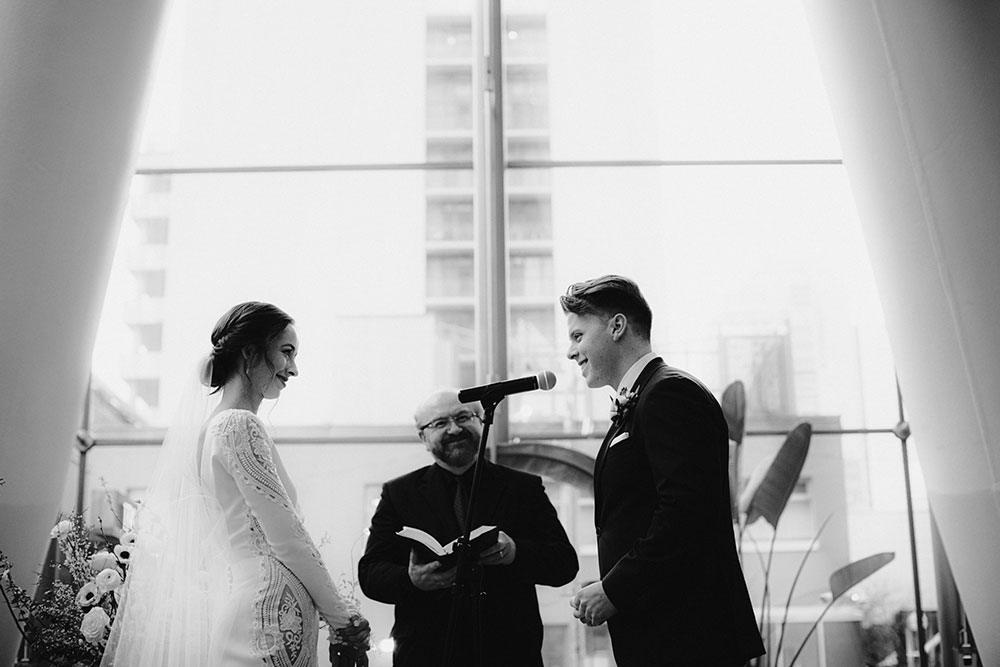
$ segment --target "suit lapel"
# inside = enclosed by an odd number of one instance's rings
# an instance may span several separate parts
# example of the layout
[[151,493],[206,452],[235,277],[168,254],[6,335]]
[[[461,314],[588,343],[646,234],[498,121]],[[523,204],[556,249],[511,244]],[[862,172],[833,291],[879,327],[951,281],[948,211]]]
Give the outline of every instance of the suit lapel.
[[[601,478],[610,443],[616,437],[622,433],[629,431],[637,413],[634,409],[625,421],[618,423],[613,423],[606,434],[598,453],[595,463],[594,482],[595,502],[599,502]],[[640,373],[633,385],[633,390],[637,395],[636,402],[645,385],[656,370],[666,365],[660,357],[656,357],[649,362]]]

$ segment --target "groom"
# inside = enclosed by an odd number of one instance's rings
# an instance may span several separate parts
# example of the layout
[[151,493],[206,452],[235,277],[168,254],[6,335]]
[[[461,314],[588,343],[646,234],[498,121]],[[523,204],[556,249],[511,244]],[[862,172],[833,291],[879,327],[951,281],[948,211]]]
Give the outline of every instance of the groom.
[[589,388],[611,386],[616,392],[612,423],[597,456],[594,474],[595,518],[601,579],[581,589],[570,603],[581,622],[593,626],[607,622],[618,667],[690,666],[735,667],[765,653],[735,548],[729,501],[727,426],[719,404],[701,381],[654,356],[650,342],[652,312],[636,284],[625,277],[609,275],[572,285],[560,300],[566,317],[570,343],[567,356],[578,364]]

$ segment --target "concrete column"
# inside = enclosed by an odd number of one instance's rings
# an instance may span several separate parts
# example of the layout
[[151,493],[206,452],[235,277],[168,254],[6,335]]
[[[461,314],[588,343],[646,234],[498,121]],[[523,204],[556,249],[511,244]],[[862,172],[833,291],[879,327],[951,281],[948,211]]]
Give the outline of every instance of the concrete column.
[[937,0],[804,0],[886,319],[902,391],[938,528],[985,665],[1000,666],[1000,584],[996,564],[1000,546],[1000,313],[1000,38],[1000,5],[988,2],[941,2]]
[[[0,478],[0,546],[13,559],[20,584],[31,585],[42,560],[51,526],[59,509],[58,505],[73,454],[74,435],[80,423],[92,348],[138,142],[144,99],[166,0],[0,0],[0,378]],[[13,664],[19,638],[5,610],[0,615],[0,664]]]

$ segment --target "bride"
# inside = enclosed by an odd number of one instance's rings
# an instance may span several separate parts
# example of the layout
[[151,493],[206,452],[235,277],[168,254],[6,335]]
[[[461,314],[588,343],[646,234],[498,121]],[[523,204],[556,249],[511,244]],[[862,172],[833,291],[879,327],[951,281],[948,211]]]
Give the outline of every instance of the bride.
[[263,665],[281,667],[316,666],[320,616],[329,627],[333,664],[366,664],[370,626],[357,609],[339,596],[320,554],[306,531],[293,484],[257,412],[263,398],[275,399],[297,371],[298,340],[292,319],[275,305],[249,301],[233,307],[220,318],[211,335],[212,351],[201,373],[201,385],[196,381],[167,433],[151,484],[134,523],[139,536],[102,665],[135,666]]

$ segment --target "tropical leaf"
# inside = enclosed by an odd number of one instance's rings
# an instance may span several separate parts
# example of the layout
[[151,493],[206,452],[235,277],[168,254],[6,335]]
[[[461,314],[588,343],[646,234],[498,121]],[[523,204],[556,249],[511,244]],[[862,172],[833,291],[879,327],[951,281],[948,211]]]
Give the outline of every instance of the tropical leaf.
[[736,380],[724,390],[721,401],[721,406],[728,428],[729,438],[735,442],[737,446],[741,444],[745,433],[745,420],[746,404],[745,389],[742,381]]
[[721,401],[721,405],[727,425],[728,435],[730,441],[729,450],[728,472],[730,496],[731,518],[734,523],[738,522],[739,515],[738,502],[739,487],[741,479],[741,445],[745,432],[745,420],[746,400],[744,386],[741,380],[736,380],[727,387],[723,393]]
[[[750,504],[776,456],[776,454],[772,454],[762,458],[751,472],[746,484],[738,497],[738,509],[741,514],[748,514],[750,508]],[[751,522],[747,520],[747,525]]]
[[831,574],[829,580],[830,588],[834,599],[838,598],[851,588],[893,560],[895,556],[894,552],[882,552],[851,563]]
[[[775,529],[788,500],[796,485],[809,449],[812,431],[810,423],[804,422],[797,425],[789,434],[757,485],[752,490],[749,482],[744,494],[749,499],[745,504],[746,526],[763,517]],[[741,510],[745,507],[741,496]]]
[[851,563],[831,574],[829,581],[832,595],[831,599],[822,611],[803,639],[797,651],[788,663],[788,667],[792,667],[821,621],[824,616],[838,599],[851,588],[856,585],[894,559],[894,552],[882,552]]

